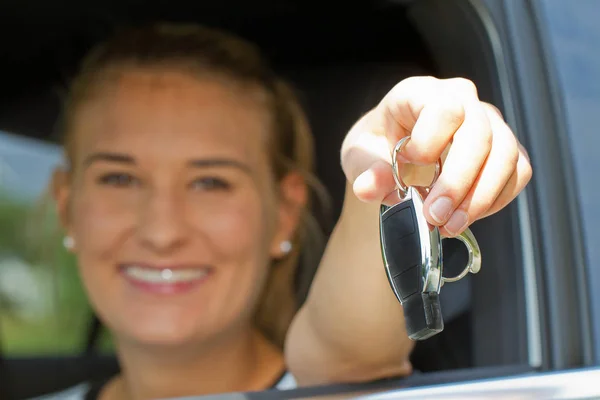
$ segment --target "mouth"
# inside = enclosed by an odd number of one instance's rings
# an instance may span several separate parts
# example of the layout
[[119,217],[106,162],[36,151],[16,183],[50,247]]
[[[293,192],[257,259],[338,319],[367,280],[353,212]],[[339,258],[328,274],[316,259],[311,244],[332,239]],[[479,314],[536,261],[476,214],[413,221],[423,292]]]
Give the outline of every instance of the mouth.
[[138,264],[124,264],[119,267],[120,272],[125,279],[136,288],[146,291],[165,294],[175,294],[188,291],[199,285],[207,279],[211,272],[211,269],[207,267],[160,267]]

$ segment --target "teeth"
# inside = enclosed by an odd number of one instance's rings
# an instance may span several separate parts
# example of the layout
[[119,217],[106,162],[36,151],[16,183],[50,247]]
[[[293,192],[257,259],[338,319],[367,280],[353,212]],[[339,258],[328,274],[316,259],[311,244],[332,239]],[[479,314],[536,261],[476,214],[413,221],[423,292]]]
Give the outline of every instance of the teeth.
[[194,281],[200,279],[208,273],[205,269],[163,269],[145,268],[137,266],[127,266],[124,270],[125,275],[137,280],[152,283],[173,283]]

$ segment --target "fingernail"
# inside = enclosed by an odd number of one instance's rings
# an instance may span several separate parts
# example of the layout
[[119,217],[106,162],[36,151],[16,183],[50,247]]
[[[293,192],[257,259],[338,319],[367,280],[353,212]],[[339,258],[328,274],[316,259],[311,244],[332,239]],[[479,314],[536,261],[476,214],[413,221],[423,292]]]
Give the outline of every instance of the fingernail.
[[435,200],[431,206],[429,210],[430,214],[435,221],[440,224],[444,223],[449,217],[452,210],[452,201],[449,197],[442,196]]
[[455,235],[456,234],[464,229],[468,223],[468,215],[465,211],[457,210],[452,216],[444,227],[448,233]]

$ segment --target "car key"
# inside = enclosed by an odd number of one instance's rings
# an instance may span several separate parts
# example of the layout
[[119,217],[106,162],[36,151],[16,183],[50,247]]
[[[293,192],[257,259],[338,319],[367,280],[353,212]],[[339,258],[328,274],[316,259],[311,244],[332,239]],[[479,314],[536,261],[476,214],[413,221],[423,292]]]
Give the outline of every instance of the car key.
[[[430,227],[423,213],[423,194],[428,193],[428,188],[407,187],[398,175],[396,156],[404,147],[409,137],[405,137],[398,142],[392,155],[392,164],[394,176],[398,189],[383,201],[380,212],[380,235],[385,271],[394,294],[403,307],[406,329],[411,340],[425,340],[444,330],[439,293],[444,282],[455,282],[470,273],[478,273],[481,263],[481,256],[479,247],[475,238],[469,229],[455,238],[463,242],[469,253],[469,260],[466,267],[458,276],[450,278],[443,277],[442,237],[437,227]],[[442,161],[438,160],[432,186],[439,175]]]

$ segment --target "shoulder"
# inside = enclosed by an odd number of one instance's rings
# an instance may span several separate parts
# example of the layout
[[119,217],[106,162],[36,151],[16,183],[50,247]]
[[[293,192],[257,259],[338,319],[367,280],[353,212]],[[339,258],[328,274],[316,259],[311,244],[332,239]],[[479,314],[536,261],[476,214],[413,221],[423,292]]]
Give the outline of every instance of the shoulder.
[[31,400],[84,400],[89,389],[89,383],[82,383],[77,385],[59,392],[54,393],[41,396],[30,399]]
[[297,388],[297,383],[295,378],[291,373],[286,371],[276,384],[274,385],[274,389],[283,390],[288,390]]

